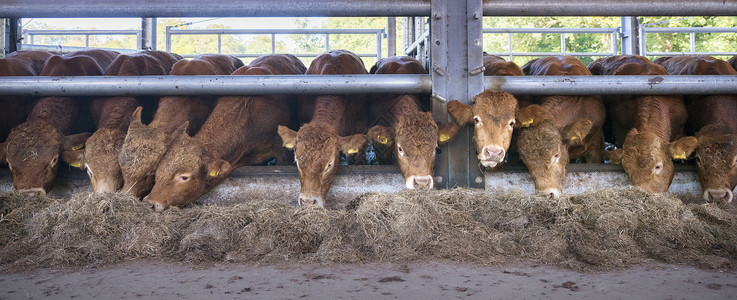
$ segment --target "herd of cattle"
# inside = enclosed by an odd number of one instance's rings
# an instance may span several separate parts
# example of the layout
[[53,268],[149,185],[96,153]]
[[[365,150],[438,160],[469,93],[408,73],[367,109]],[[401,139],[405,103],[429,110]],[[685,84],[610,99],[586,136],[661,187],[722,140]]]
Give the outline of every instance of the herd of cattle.
[[[695,159],[706,202],[731,202],[737,181],[737,95],[706,95],[526,96],[486,90],[473,98],[470,106],[454,100],[448,104],[448,114],[456,121],[437,125],[420,95],[320,95],[109,97],[6,97],[0,99],[0,160],[9,166],[16,191],[44,195],[53,185],[61,159],[70,166],[86,170],[95,193],[120,191],[141,198],[156,211],[186,206],[223,181],[237,166],[262,164],[275,159],[277,164],[297,164],[301,187],[298,204],[323,206],[343,153],[350,162],[360,162],[370,142],[381,164],[397,163],[408,188],[432,188],[437,145],[449,142],[462,126],[473,125],[476,149],[481,166],[495,170],[514,152],[528,168],[538,193],[551,198],[559,196],[570,159],[582,158],[593,163],[608,161],[621,163],[634,185],[653,192],[666,192],[674,176],[673,159]],[[187,61],[178,55],[159,51],[148,51],[127,55],[104,49],[77,51],[61,56],[41,51],[19,51],[0,59],[0,76],[103,76],[180,75],[242,75],[369,74],[360,58],[347,50],[333,50],[318,56],[307,69],[294,55],[263,55],[247,65],[230,55],[206,54]],[[515,76],[540,75],[737,75],[737,55],[727,62],[707,56],[662,57],[653,62],[641,56],[624,55],[598,59],[587,66],[572,56],[553,56],[532,60],[521,68],[497,56],[484,55],[485,75]],[[369,72],[373,74],[426,74],[421,62],[409,57],[388,57],[377,62]],[[614,144],[619,149],[605,152],[605,140]]]

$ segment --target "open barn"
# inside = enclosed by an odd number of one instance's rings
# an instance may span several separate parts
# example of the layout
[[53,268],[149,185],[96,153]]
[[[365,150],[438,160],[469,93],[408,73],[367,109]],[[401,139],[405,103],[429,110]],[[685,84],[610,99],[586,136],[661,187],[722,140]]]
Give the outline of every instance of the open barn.
[[[510,156],[516,149],[478,146],[479,114],[470,116],[466,127],[452,111],[481,103],[485,91],[503,92],[521,103],[529,98],[537,110],[515,104],[511,120],[501,120],[516,147],[518,137],[511,132],[532,132],[543,118],[554,119],[569,111],[565,109],[549,118],[539,114],[548,96],[597,98],[608,114],[617,103],[640,97],[658,98],[677,94],[692,114],[692,105],[711,95],[737,95],[737,73],[630,73],[589,66],[588,75],[537,71],[533,62],[520,66],[525,75],[487,74],[484,33],[512,33],[483,26],[484,17],[622,16],[620,29],[594,31],[612,36],[612,51],[594,56],[677,56],[647,50],[646,33],[665,29],[638,27],[638,16],[737,16],[737,4],[720,1],[589,1],[586,6],[570,1],[341,1],[282,1],[234,3],[216,0],[191,2],[163,1],[66,1],[30,0],[3,4],[5,52],[24,50],[18,27],[20,18],[143,17],[137,49],[156,50],[151,38],[159,17],[389,17],[389,24],[403,16],[405,48],[397,52],[396,37],[389,38],[387,56],[406,54],[420,62],[427,73],[376,74],[368,64],[363,72],[319,72],[304,63],[299,74],[280,71],[260,58],[250,57],[241,73],[166,75],[155,73],[78,74],[56,73],[0,77],[0,96],[32,102],[38,99],[126,99],[131,103],[148,103],[164,97],[212,96],[209,101],[242,97],[268,105],[281,101],[327,103],[314,95],[331,95],[353,105],[366,95],[416,94],[423,102],[434,136],[418,145],[435,144],[429,176],[408,176],[400,163],[345,165],[365,148],[336,146],[344,156],[322,168],[333,175],[323,196],[303,195],[306,163],[301,161],[299,139],[289,142],[287,126],[297,135],[301,124],[279,123],[279,138],[263,142],[286,154],[288,163],[220,159],[218,167],[202,173],[213,178],[191,204],[162,206],[145,197],[122,192],[94,193],[90,180],[95,172],[77,157],[92,146],[65,141],[58,147],[71,147],[52,159],[56,181],[53,188],[29,188],[16,185],[18,160],[0,166],[0,277],[9,297],[76,296],[72,290],[31,291],[29,281],[12,288],[22,272],[36,272],[28,277],[51,276],[58,286],[73,272],[105,272],[112,279],[133,268],[157,274],[150,266],[162,265],[160,272],[203,272],[203,277],[240,270],[219,288],[199,281],[204,288],[186,290],[196,296],[217,290],[224,297],[269,297],[271,290],[248,287],[237,290],[228,285],[245,278],[254,286],[259,279],[243,273],[271,273],[273,268],[308,274],[302,295],[291,272],[281,272],[269,285],[290,291],[275,297],[416,297],[427,292],[417,288],[421,283],[438,287],[433,277],[453,283],[428,296],[494,297],[495,286],[477,282],[475,288],[450,271],[468,268],[477,273],[505,270],[496,279],[514,281],[516,277],[539,278],[545,288],[520,294],[508,292],[500,297],[536,297],[537,293],[562,298],[561,289],[580,297],[601,295],[599,286],[613,285],[611,271],[670,279],[674,272],[687,277],[680,282],[659,285],[654,295],[718,298],[735,293],[737,253],[737,210],[732,199],[736,187],[714,193],[703,187],[699,177],[714,173],[699,169],[694,148],[669,150],[676,162],[657,165],[652,173],[672,172],[664,191],[649,190],[632,179],[626,163],[614,164],[615,156],[587,156],[580,164],[573,153],[596,122],[587,120],[559,125],[566,153],[553,158],[564,162],[562,187],[555,192],[538,187],[528,155]],[[387,140],[394,158],[403,157],[410,148],[399,136],[399,130],[372,135],[367,125],[363,130],[323,139],[321,144],[359,134],[376,154]],[[129,105],[124,112],[122,131],[156,119],[155,112]],[[349,285],[334,276],[356,276],[386,285],[349,294]],[[171,125],[172,140],[182,144],[206,139],[187,131],[189,123]],[[364,30],[377,39],[376,62],[382,59],[382,31]],[[116,296],[134,296],[123,291],[135,283],[124,282],[110,288]],[[213,131],[241,120],[221,118],[219,125],[198,124]],[[697,53],[692,40],[690,55],[735,56],[736,52]],[[194,181],[193,174],[173,171],[178,183]],[[727,106],[718,106],[728,124],[737,118]],[[539,57],[571,54],[562,41],[560,54],[536,53]],[[612,297],[636,296],[609,286]],[[737,175],[733,152],[724,164]],[[735,145],[735,133],[723,133],[724,143]],[[577,33],[579,29],[548,29],[561,35]],[[334,285],[335,291],[312,290],[317,284]],[[196,34],[167,29],[167,47],[172,34]],[[245,148],[236,142],[224,157]],[[649,288],[628,283],[637,294]],[[175,296],[160,286],[159,297]],[[491,54],[512,58],[513,50]],[[189,151],[183,150],[169,160],[182,159]],[[654,276],[641,268],[665,270]],[[406,282],[404,291],[387,286]],[[159,195],[174,197],[174,192],[156,190]],[[602,135],[616,135],[603,124]],[[398,118],[387,122],[385,128],[401,123]],[[224,117],[238,109],[221,108]],[[183,58],[177,54],[165,69]],[[737,33],[727,27],[714,32]],[[244,122],[250,131],[261,127]],[[485,163],[495,156],[504,162]],[[240,33],[262,33],[245,28]],[[3,161],[13,153],[3,150]],[[381,98],[370,95],[367,104]],[[449,137],[444,129],[455,126]],[[122,145],[125,132],[116,139]],[[65,270],[50,276],[53,269]]]

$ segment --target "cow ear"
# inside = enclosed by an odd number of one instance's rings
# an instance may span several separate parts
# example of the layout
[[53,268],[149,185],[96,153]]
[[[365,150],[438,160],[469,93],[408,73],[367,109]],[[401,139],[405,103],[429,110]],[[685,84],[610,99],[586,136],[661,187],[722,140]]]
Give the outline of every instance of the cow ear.
[[78,134],[70,135],[64,137],[64,140],[62,144],[61,155],[63,160],[71,166],[82,169],[85,162],[84,151],[85,153],[85,145],[86,141],[91,135],[91,133],[82,133]]
[[294,149],[296,145],[297,137],[297,132],[285,126],[279,125],[278,128],[278,133],[281,138],[283,142],[283,146],[286,148],[290,149]]
[[517,120],[516,125],[519,127],[528,127],[532,125],[540,122],[544,119],[548,112],[542,106],[535,104],[533,104],[521,109],[517,113]]
[[447,143],[456,135],[460,128],[458,125],[452,122],[447,123],[440,126],[439,127],[438,143],[442,145]]
[[669,151],[673,159],[687,159],[696,148],[698,145],[697,139],[692,136],[687,136],[679,139],[669,144]]
[[367,136],[363,134],[357,134],[349,136],[343,137],[338,137],[339,148],[342,153],[346,154],[354,154],[359,152],[366,144],[368,140]]
[[582,118],[568,125],[564,128],[562,133],[563,137],[563,142],[569,145],[575,145],[582,144],[582,140],[586,137],[591,129],[593,124],[590,120]]
[[617,149],[608,151],[604,151],[604,160],[608,160],[611,163],[617,164],[621,164],[622,163],[623,149],[619,148],[621,149]]
[[142,124],[141,117],[142,110],[142,106],[138,106],[132,114],[131,119],[131,123],[138,123]]
[[167,145],[172,144],[175,140],[184,135],[187,135],[187,129],[189,125],[189,120],[185,121],[178,127],[172,132],[169,134],[166,140]]
[[385,145],[392,145],[394,142],[394,133],[391,128],[379,125],[375,125],[369,129],[367,134],[373,142]]
[[207,174],[209,178],[213,178],[226,176],[230,173],[231,169],[231,164],[225,160],[219,159],[213,159],[212,161],[208,162],[207,167]]
[[471,106],[462,103],[456,100],[453,100],[448,103],[447,107],[448,113],[455,121],[459,126],[463,126],[472,122],[473,116],[471,110]]

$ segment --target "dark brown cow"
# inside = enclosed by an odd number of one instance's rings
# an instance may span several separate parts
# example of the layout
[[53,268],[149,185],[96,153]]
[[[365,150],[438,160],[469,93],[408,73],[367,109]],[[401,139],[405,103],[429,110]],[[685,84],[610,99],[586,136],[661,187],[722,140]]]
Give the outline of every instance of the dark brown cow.
[[[37,76],[43,67],[44,62],[54,54],[44,51],[16,51],[8,55],[0,60],[0,76]],[[4,142],[12,128],[16,127],[24,121],[28,112],[28,104],[31,99],[25,96],[0,96],[0,132],[0,142]],[[3,153],[0,150],[0,163],[2,160]]]
[[[153,97],[116,96],[96,99],[91,103],[91,111],[97,130],[86,142],[84,149],[68,151],[62,157],[71,165],[86,170],[91,182],[93,193],[111,193],[117,191],[123,184],[120,166],[118,162],[119,153],[133,112],[137,107],[142,105],[150,107]],[[146,51],[133,54],[120,54],[105,71],[105,76],[132,76],[167,75],[175,62],[182,59],[180,55],[159,51]]]
[[727,61],[730,65],[731,65],[733,69],[737,70],[737,55],[736,55],[732,57]]
[[[306,113],[309,123],[302,125],[297,132],[284,126],[279,126],[279,134],[282,138],[284,147],[295,150],[295,158],[299,172],[301,188],[298,203],[302,205],[313,205],[324,206],[324,200],[338,169],[340,152],[347,154],[353,154],[360,153],[367,141],[367,137],[363,134],[366,130],[366,122],[365,97],[361,95],[344,96],[340,95],[319,95],[312,101],[300,101],[301,111],[314,107],[311,115]],[[367,74],[362,60],[358,56],[351,52],[343,50],[333,50],[317,57],[311,64],[306,74],[328,75],[333,74]]]
[[[491,91],[485,91],[474,97],[471,101],[472,105],[466,105],[456,100],[448,102],[448,114],[461,126],[474,124],[474,137],[477,156],[482,166],[491,168],[495,170],[500,168],[509,149],[513,134],[516,116],[520,103],[517,98],[505,92]],[[484,53],[483,60],[485,69],[484,76],[522,76],[523,72],[515,63],[506,61],[500,57]],[[526,97],[525,101],[524,105],[529,104]]]
[[[292,114],[290,104],[294,97],[282,95],[270,96],[225,96],[218,98],[217,103],[212,112],[195,136],[191,138],[183,129],[177,131],[171,145],[158,164],[155,174],[155,183],[149,195],[144,198],[156,212],[161,211],[171,206],[184,207],[223,181],[237,166],[246,165],[262,164],[273,158],[280,164],[290,160],[290,153],[283,148],[277,133],[277,126],[290,123]],[[298,75],[305,73],[305,66],[293,55],[267,55],[255,59],[250,65],[239,68],[231,75]]]
[[[165,96],[160,98],[157,110],[151,123],[147,126],[141,122],[140,110],[135,114],[128,129],[118,160],[121,167],[124,183],[122,191],[138,197],[143,197],[149,192],[154,183],[154,173],[159,161],[166,151],[169,142],[171,142],[170,135],[181,125],[188,121],[186,131],[191,136],[196,134],[209,115],[216,102],[216,96]],[[169,75],[229,75],[244,65],[238,58],[228,55],[215,54],[199,55],[191,60],[181,60],[174,64]]]
[[[621,163],[634,185],[652,192],[667,192],[674,175],[673,159],[686,159],[696,146],[696,139],[691,136],[681,138],[687,115],[683,100],[680,96],[660,95],[615,95],[607,97],[608,110],[615,142],[621,148],[607,153],[612,162]],[[599,75],[669,75],[662,66],[652,63],[645,57],[630,55],[621,55],[598,59],[589,65],[592,73]]]
[[[687,128],[689,133],[695,133],[698,145],[694,153],[698,172],[702,187],[704,191],[703,198],[709,202],[731,202],[733,198],[733,191],[737,185],[737,95],[732,94],[728,95],[691,95],[685,96],[686,107],[688,112]],[[671,75],[737,75],[737,71],[726,62],[709,56],[680,56],[660,60],[661,63]]]
[[[59,156],[65,149],[82,148],[89,133],[70,135],[80,114],[80,109],[83,104],[81,98],[63,97],[45,97],[36,101],[26,121],[11,132],[5,145],[6,159],[11,170],[14,186],[17,191],[35,194],[44,194],[52,187],[58,167]],[[72,52],[64,56],[52,56],[48,59],[39,75],[44,76],[91,76],[103,74],[103,68],[108,66],[118,54],[117,52],[97,49]]]
[[[558,197],[562,191],[562,184],[570,159],[585,157],[588,162],[602,162],[602,154],[604,146],[603,127],[605,116],[605,110],[601,98],[597,96],[574,96],[553,95],[541,97],[534,102],[541,104],[534,104],[521,109],[517,116],[518,121],[522,127],[535,126],[549,119],[556,130],[536,130],[525,133],[526,139],[543,141],[537,137],[532,137],[534,132],[545,133],[559,132],[559,137],[542,144],[528,143],[522,140],[522,132],[518,144],[520,156],[527,167],[535,184],[536,192],[551,198]],[[527,76],[551,75],[578,76],[587,76],[592,75],[581,61],[571,56],[552,56],[533,60],[521,67]],[[564,146],[568,151],[560,151]]]
[[[372,119],[383,121],[385,124],[372,126],[367,133],[374,143],[374,148],[381,162],[389,162],[392,154],[405,180],[405,184],[408,189],[434,187],[433,173],[437,144],[447,143],[457,132],[459,127],[454,123],[447,123],[440,127],[435,123],[430,112],[421,112],[418,95],[406,94],[379,94],[371,101]],[[427,74],[421,62],[413,58],[405,56],[395,57],[380,59],[369,73],[376,74]]]

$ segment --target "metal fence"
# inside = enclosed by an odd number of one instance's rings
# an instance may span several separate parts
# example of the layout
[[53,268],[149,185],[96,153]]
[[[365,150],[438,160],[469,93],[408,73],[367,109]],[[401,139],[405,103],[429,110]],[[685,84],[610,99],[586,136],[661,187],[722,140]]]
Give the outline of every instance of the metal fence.
[[135,35],[137,43],[135,49],[141,49],[141,38],[142,30],[23,30],[22,34],[25,41],[28,41],[30,45],[35,45],[35,36],[58,36],[62,35],[85,36],[85,48],[89,48],[90,36],[99,35]]
[[[644,25],[639,25],[640,37],[640,55],[645,56],[657,56],[680,55],[686,55],[699,54],[720,56],[723,55],[737,55],[737,51],[729,52],[712,52],[706,51],[696,52],[696,33],[732,33],[737,34],[737,28],[707,27],[648,27]],[[658,33],[689,33],[689,52],[667,52],[647,51],[647,34],[655,34]]]
[[[484,28],[482,32],[485,34],[507,34],[507,51],[501,52],[495,52],[487,51],[490,55],[507,56],[510,61],[516,56],[543,56],[560,55],[583,56],[610,56],[618,54],[619,44],[618,40],[619,36],[619,28]],[[535,34],[537,33],[544,34],[560,34],[560,51],[556,52],[515,52],[513,44],[513,34]],[[567,51],[566,34],[609,34],[611,43],[610,52],[571,52]]]
[[[384,36],[384,29],[266,29],[264,30],[256,29],[173,29],[167,27],[165,32],[166,36],[166,51],[171,53],[172,42],[171,40],[174,35],[217,35],[217,53],[222,53],[222,35],[266,35],[270,36],[271,42],[271,50],[270,55],[276,53],[276,35],[296,34],[303,35],[323,35],[325,42],[324,46],[326,51],[330,50],[330,35],[336,35],[353,34],[374,35],[376,42],[376,49],[375,53],[355,53],[362,57],[376,57],[377,60],[381,58],[382,52],[382,39]],[[257,57],[268,53],[236,53],[234,54],[228,53],[237,57]],[[294,54],[298,57],[316,57],[320,53],[309,53],[307,54]],[[189,53],[177,53],[185,57],[193,57],[196,55]]]

